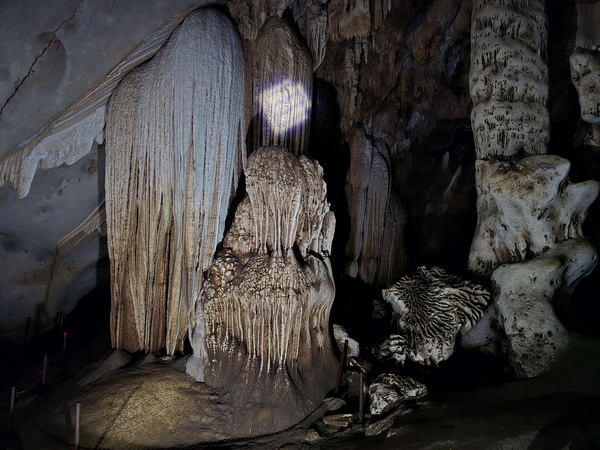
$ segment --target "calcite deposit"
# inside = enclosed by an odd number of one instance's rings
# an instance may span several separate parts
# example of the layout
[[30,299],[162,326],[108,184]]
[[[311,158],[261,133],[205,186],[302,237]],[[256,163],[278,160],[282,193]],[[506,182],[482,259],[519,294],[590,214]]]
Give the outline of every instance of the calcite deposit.
[[489,302],[490,294],[484,287],[448,274],[436,266],[429,270],[421,266],[415,276],[405,276],[389,287],[383,290],[383,298],[392,305],[399,335],[393,335],[382,344],[377,351],[380,357],[402,363],[407,359],[425,365],[437,365],[451,356],[454,350],[456,336],[461,329],[471,329],[481,317]]
[[205,321],[195,323],[193,342],[200,342],[187,366],[187,372],[211,385],[230,393],[241,405],[268,404],[278,413],[258,411],[254,430],[268,431],[272,427],[284,427],[303,417],[320,403],[325,393],[333,387],[338,364],[329,330],[329,313],[334,299],[335,289],[329,260],[335,220],[326,198],[326,186],[322,179],[322,169],[317,163],[304,157],[298,158],[282,147],[263,147],[250,154],[246,169],[246,196],[236,210],[235,218],[211,267],[204,287],[201,305]]
[[156,351],[166,347],[168,354],[181,349],[188,334],[189,320],[198,321],[196,313],[203,282],[203,272],[210,266],[217,243],[222,240],[229,203],[241,173],[245,149],[241,136],[244,122],[244,66],[241,42],[233,25],[222,13],[211,9],[200,9],[187,17],[157,56],[125,77],[111,98],[106,129],[106,208],[109,256],[111,260],[111,335],[113,346],[131,351]]

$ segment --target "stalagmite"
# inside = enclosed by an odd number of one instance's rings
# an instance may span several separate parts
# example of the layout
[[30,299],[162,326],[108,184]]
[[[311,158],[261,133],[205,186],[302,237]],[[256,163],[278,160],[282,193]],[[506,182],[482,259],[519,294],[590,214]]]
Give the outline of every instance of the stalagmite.
[[279,145],[284,146],[297,155],[306,154],[308,147],[312,98],[313,63],[309,52],[296,36],[291,26],[284,20],[271,16],[265,23],[258,36],[253,48],[254,59],[251,70],[252,85],[247,104],[251,107],[251,118],[252,148],[269,145]]
[[548,91],[548,69],[545,61],[546,47],[546,18],[542,0],[474,0],[472,16],[470,90],[474,106],[471,117],[478,159],[511,157],[520,153],[531,154],[545,154],[549,136],[549,116],[546,106]]
[[169,353],[182,348],[188,329],[188,316],[192,326],[202,321],[201,310],[195,306],[201,293],[203,271],[209,267],[217,244],[222,238],[229,201],[236,187],[244,156],[243,142],[244,78],[241,43],[234,27],[223,14],[211,9],[201,9],[189,15],[154,59],[130,73],[115,91],[109,105],[106,135],[106,203],[112,290],[111,336],[114,347],[132,350],[154,351],[166,346]]
[[591,181],[574,185],[568,183],[569,162],[558,157],[546,155],[549,132],[549,115],[546,107],[548,70],[545,60],[547,31],[544,4],[538,0],[477,0],[473,6],[470,90],[474,105],[471,116],[477,153],[476,174],[478,221],[469,257],[469,269],[483,275],[489,275],[493,269],[504,263],[524,260],[545,251],[558,241],[582,236],[581,226],[590,205],[597,195],[597,184]]
[[329,333],[328,318],[334,295],[334,286],[329,259],[334,218],[326,199],[326,189],[319,164],[303,157],[299,159],[282,147],[262,147],[250,155],[246,170],[247,196],[237,208],[235,219],[209,272],[202,297],[202,306],[205,316],[205,328],[196,328],[196,338],[205,340],[208,353],[205,372],[201,374],[192,366],[200,363],[198,354],[188,362],[188,373],[204,376],[205,383],[229,393],[241,405],[262,405],[270,402],[277,412],[270,411],[267,418],[258,414],[253,433],[270,430],[289,425],[310,411],[333,385],[337,366]]
[[553,312],[553,302],[558,300],[567,301],[578,282],[592,271],[597,264],[598,254],[594,247],[585,239],[562,241],[542,256],[524,262],[502,265],[492,274],[492,281],[496,287],[494,307],[510,345],[508,357],[518,377],[522,378],[540,375],[550,368],[560,351],[564,349],[569,342],[569,332]]
[[490,162],[479,159],[476,163],[476,169],[479,216],[477,233],[472,244],[472,249],[477,249],[470,254],[469,264],[471,269],[482,274],[489,274],[496,268],[505,263],[522,261],[541,254],[561,241],[583,237],[582,226],[587,214],[588,209],[598,195],[599,183],[593,180],[577,183],[570,183],[568,179],[570,164],[568,160],[554,155],[535,155],[513,162]]
[[[510,362],[520,376],[535,376],[547,369],[558,353],[568,343],[568,336],[552,310],[552,300],[555,295],[568,296],[580,279],[591,271],[596,264],[596,252],[583,238],[582,225],[588,209],[597,196],[600,185],[597,181],[587,181],[574,184],[568,181],[570,163],[562,158],[546,154],[549,135],[549,116],[546,106],[548,94],[548,69],[545,61],[547,30],[544,1],[539,0],[476,0],[473,5],[470,92],[474,104],[471,117],[477,157],[476,176],[478,221],[469,256],[469,270],[484,276],[490,276],[495,284],[494,305],[486,312],[486,324],[491,327],[495,316],[504,329]],[[499,334],[490,328],[487,334],[483,325],[473,336],[463,339],[469,346],[478,341],[488,349]],[[593,108],[581,105],[587,116],[594,116]],[[557,288],[563,283],[557,279],[563,277],[568,290]],[[576,56],[571,58],[571,64],[580,60]]]

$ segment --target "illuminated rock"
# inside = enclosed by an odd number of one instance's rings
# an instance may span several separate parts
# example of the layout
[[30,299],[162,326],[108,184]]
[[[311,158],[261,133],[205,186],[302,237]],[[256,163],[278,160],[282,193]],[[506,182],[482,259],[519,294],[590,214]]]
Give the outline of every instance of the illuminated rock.
[[188,16],[155,58],[126,76],[111,97],[106,128],[106,207],[112,290],[111,336],[114,347],[130,350],[158,350],[166,346],[168,354],[181,349],[188,334],[188,317],[192,325],[201,320],[196,314],[205,270],[210,266],[217,243],[222,239],[229,202],[237,184],[244,156],[244,146],[240,139],[244,123],[244,67],[241,43],[234,27],[223,14],[211,9],[201,9]]
[[[303,417],[321,402],[326,392],[333,387],[338,365],[329,331],[329,314],[335,291],[329,258],[334,219],[325,197],[326,187],[322,179],[322,170],[318,164],[304,157],[298,159],[282,147],[262,147],[250,155],[246,170],[247,196],[237,208],[235,219],[209,271],[202,298],[205,323],[194,331],[197,339],[204,338],[207,362],[202,361],[203,354],[196,351],[188,363],[188,372],[198,378],[203,375],[206,383],[230,393],[241,405],[258,405],[259,411],[252,432],[262,432],[286,426]],[[205,362],[204,374],[198,370]]]
[[386,373],[378,376],[369,387],[370,405],[370,412],[374,415],[381,415],[397,407],[404,402],[421,398],[428,394],[426,386],[408,376],[401,376],[391,373]]
[[570,164],[568,160],[554,155],[536,155],[516,161],[504,162],[491,162],[480,160],[476,162],[479,218],[469,260],[469,270],[482,274],[488,274],[501,264],[522,261],[541,254],[561,241],[583,237],[582,226],[590,206],[598,195],[600,183],[592,180],[579,183],[569,183],[568,178]]
[[249,93],[248,104],[251,108],[251,136],[252,148],[257,148],[261,146],[276,145],[284,146],[297,155],[306,154],[308,146],[312,100],[312,81],[313,77],[311,56],[307,49],[299,40],[291,27],[285,20],[271,17],[266,22],[261,30],[251,51],[251,89]]

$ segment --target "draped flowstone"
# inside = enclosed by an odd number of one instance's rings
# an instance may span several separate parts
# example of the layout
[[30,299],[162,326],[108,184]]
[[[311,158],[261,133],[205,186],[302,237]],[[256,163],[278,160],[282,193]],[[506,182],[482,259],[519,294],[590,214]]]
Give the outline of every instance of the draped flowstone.
[[217,244],[222,239],[227,211],[241,172],[245,153],[242,136],[244,108],[244,67],[241,43],[234,27],[222,13],[212,9],[201,9],[188,16],[155,58],[131,72],[116,89],[109,104],[106,132],[106,208],[112,291],[111,336],[113,346],[131,351],[154,351],[166,347],[168,353],[181,350],[189,328],[203,320],[196,306],[202,287],[202,274],[210,264]]

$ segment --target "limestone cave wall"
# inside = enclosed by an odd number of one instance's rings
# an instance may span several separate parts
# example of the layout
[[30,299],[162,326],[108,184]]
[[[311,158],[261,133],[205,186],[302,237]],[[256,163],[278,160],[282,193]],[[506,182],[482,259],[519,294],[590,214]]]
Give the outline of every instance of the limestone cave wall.
[[[251,152],[260,145],[284,145],[297,155],[305,155],[320,162],[337,225],[331,252],[333,277],[338,287],[333,312],[342,317],[362,314],[371,287],[382,288],[422,264],[437,265],[458,274],[467,274],[469,248],[477,226],[475,145],[483,146],[487,137],[469,119],[474,106],[469,89],[473,2],[460,0],[258,1],[233,0],[215,5],[239,32],[245,61],[245,126],[239,136]],[[3,32],[0,122],[0,257],[4,268],[0,274],[0,338],[22,339],[29,319],[39,332],[52,326],[58,314],[71,312],[78,299],[109,279],[104,206],[107,103],[123,77],[156,55],[185,17],[197,7],[210,5],[211,1],[131,2],[112,6],[86,0],[55,2],[50,12],[31,1],[10,0],[2,7]],[[576,2],[547,1],[547,58],[548,70],[547,115],[543,114],[546,136],[537,140],[550,148],[550,152],[572,160],[573,180],[598,179],[597,153],[579,137],[587,125],[580,123],[576,90],[571,83],[568,58],[575,46]],[[304,111],[279,111],[279,121],[306,113],[307,119],[286,134],[272,131],[259,99],[271,95],[305,101]],[[582,231],[595,243],[599,239],[597,210],[592,206]],[[276,84],[282,76],[293,81],[273,92],[264,84]],[[292,91],[296,82],[304,91]],[[212,256],[218,247],[206,251]]]

